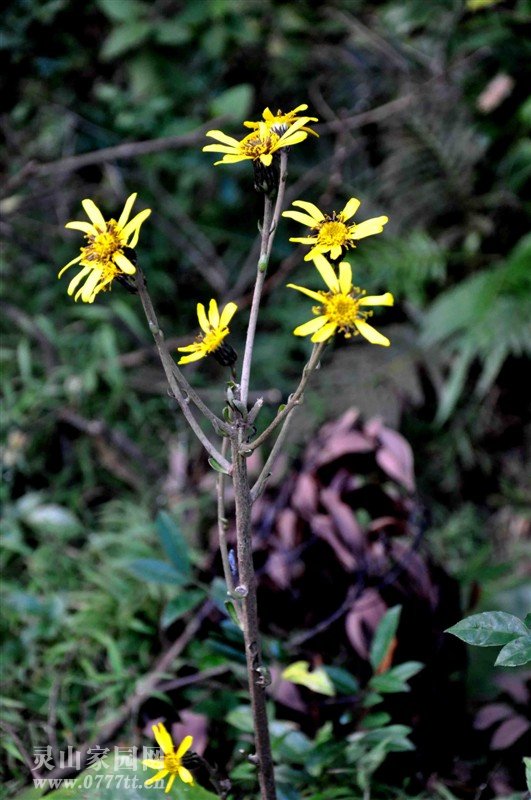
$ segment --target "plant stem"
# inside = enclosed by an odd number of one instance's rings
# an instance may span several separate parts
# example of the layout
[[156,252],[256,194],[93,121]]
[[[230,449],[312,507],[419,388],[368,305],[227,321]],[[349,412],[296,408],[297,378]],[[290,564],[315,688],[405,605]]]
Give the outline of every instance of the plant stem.
[[[225,474],[220,472],[217,476],[216,488],[217,498],[217,514],[218,534],[220,551],[224,576],[227,588],[227,593],[232,597],[234,590],[234,582],[228,554],[227,534],[227,523],[225,505],[225,482],[226,478]],[[225,458],[229,440],[225,438],[222,443],[221,453]]]
[[308,362],[305,366],[302,375],[301,380],[296,390],[289,398],[287,403],[270,424],[258,437],[251,442],[244,444],[243,451],[248,454],[264,443],[280,423],[282,423],[295,407],[301,402],[304,390],[311,375],[318,365],[321,354],[324,347],[324,342],[315,344]]
[[[229,474],[232,470],[232,465],[212,443],[204,433],[192,413],[188,403],[183,394],[175,376],[175,364],[166,347],[163,333],[159,325],[153,305],[146,286],[145,278],[141,269],[137,265],[136,280],[136,285],[148,323],[149,328],[153,336],[155,343],[172,395],[176,400],[186,420],[201,443],[213,459]],[[181,376],[187,387],[188,383],[185,378]],[[190,395],[189,387],[184,390]]]
[[279,185],[275,204],[274,213],[272,207],[272,203],[268,196],[264,195],[264,212],[261,231],[261,245],[257,268],[257,274],[254,288],[243,359],[240,386],[240,399],[243,404],[247,405],[252,357],[261,296],[275,235],[277,229],[283,201],[287,175],[287,153],[282,149],[280,156],[280,166]]
[[251,700],[258,773],[262,800],[276,800],[276,791],[267,715],[265,690],[269,682],[267,670],[263,668],[257,609],[256,584],[252,553],[251,498],[246,460],[240,453],[245,428],[241,427],[232,439],[233,477],[235,504],[238,564],[240,585],[245,589],[241,604],[248,681]]
[[265,489],[267,481],[271,474],[272,467],[276,458],[281,450],[286,440],[292,419],[297,406],[293,406],[288,414],[285,418],[284,422],[266,461],[254,485],[251,490],[251,499],[253,504],[259,498]]

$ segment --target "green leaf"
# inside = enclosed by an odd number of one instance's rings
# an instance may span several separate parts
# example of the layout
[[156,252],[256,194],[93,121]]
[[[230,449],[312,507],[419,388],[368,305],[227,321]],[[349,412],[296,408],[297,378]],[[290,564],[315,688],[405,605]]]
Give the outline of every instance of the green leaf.
[[332,681],[338,693],[344,695],[358,694],[360,688],[358,680],[346,670],[339,667],[325,666],[324,669]]
[[225,117],[229,120],[233,120],[239,122],[249,114],[251,107],[253,96],[253,87],[249,84],[240,84],[225,91],[212,101],[210,108],[212,115],[216,117],[221,116]]
[[397,630],[401,611],[401,606],[394,606],[387,611],[381,620],[375,632],[371,646],[369,658],[371,666],[376,670],[385,657]]
[[531,612],[529,612],[524,619],[524,624],[525,624],[527,628],[531,630]]
[[118,2],[115,0],[97,0],[97,5],[109,19],[118,22],[126,22],[144,14],[147,9],[145,5],[139,0],[122,0]]
[[253,733],[253,722],[251,706],[247,705],[240,705],[228,713],[226,720],[228,723],[237,729],[245,733]]
[[110,34],[105,41],[102,47],[100,54],[101,59],[105,61],[110,61],[122,55],[128,51],[140,45],[145,41],[152,30],[152,23],[145,21],[131,21],[117,26]]
[[167,512],[161,511],[157,516],[155,524],[157,533],[161,542],[163,549],[177,571],[185,578],[191,577],[191,566],[188,543],[185,538],[176,522]]
[[224,602],[225,607],[228,615],[235,625],[241,628],[241,624],[236,611],[235,605],[233,600],[227,599]]
[[423,663],[414,661],[409,661],[398,665],[389,670],[389,673],[398,678],[404,681],[408,680],[425,668]]
[[525,771],[526,783],[526,787],[528,791],[531,791],[531,758],[526,757],[524,760]]
[[283,679],[292,683],[302,685],[315,692],[329,696],[335,696],[336,692],[333,683],[324,668],[319,667],[310,672],[310,664],[305,661],[299,661],[293,663],[283,670],[282,675]]
[[513,640],[504,646],[500,652],[495,662],[495,666],[507,666],[511,667],[523,665],[531,662],[531,634],[527,634]]
[[173,584],[182,585],[183,581],[182,575],[166,562],[161,560],[146,558],[139,558],[125,564],[125,568],[133,575],[141,580],[163,584]]
[[390,693],[409,692],[410,688],[406,683],[388,672],[380,675],[376,675],[372,677],[369,683],[371,689],[381,693]]
[[226,469],[219,464],[213,457],[209,457],[208,462],[210,465],[214,470],[223,474],[229,474]]
[[178,619],[183,616],[197,606],[205,596],[204,592],[200,590],[186,590],[181,593],[168,602],[163,611],[161,617],[161,624],[162,628],[167,628]]
[[485,612],[465,618],[445,631],[465,641],[467,644],[479,646],[489,646],[504,645],[510,642],[518,636],[525,636],[528,632],[526,626],[519,618],[504,612]]
[[156,41],[162,45],[170,45],[168,46],[182,45],[188,42],[192,36],[192,30],[186,26],[179,20],[170,20],[164,19],[157,27],[155,33]]

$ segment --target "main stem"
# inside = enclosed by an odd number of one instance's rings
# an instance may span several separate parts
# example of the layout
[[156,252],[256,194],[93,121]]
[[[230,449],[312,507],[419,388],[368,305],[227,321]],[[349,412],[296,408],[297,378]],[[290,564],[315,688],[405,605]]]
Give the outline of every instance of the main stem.
[[263,667],[257,608],[256,583],[253,561],[252,544],[251,511],[252,504],[246,459],[240,453],[243,437],[241,429],[232,440],[233,478],[235,497],[235,506],[239,583],[246,590],[242,600],[242,618],[249,691],[251,700],[259,781],[262,800],[276,800],[276,791],[266,705],[266,688],[269,682],[267,670]]

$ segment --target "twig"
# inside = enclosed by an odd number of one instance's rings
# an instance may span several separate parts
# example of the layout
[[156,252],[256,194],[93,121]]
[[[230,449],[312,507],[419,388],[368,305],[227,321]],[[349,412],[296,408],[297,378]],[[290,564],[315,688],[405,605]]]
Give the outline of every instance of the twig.
[[[217,499],[217,519],[219,543],[223,569],[228,594],[232,596],[234,588],[234,583],[228,555],[227,532],[227,523],[225,507],[225,474],[220,472],[217,477],[216,487]],[[226,457],[226,453],[228,446],[228,440],[224,439],[222,443],[222,455]]]
[[11,191],[32,177],[41,178],[75,171],[90,165],[121,159],[129,159],[148,154],[174,149],[180,149],[200,142],[203,138],[205,131],[219,123],[224,118],[217,118],[189,133],[179,136],[171,136],[136,142],[130,142],[64,158],[49,163],[39,164],[33,161],[26,164],[11,180],[6,183],[5,192]]
[[173,373],[182,390],[211,423],[217,433],[223,432],[228,433],[228,428],[222,420],[213,413],[198,394],[188,382],[173,360],[171,358]]
[[[137,266],[136,279],[136,285],[148,323],[150,329],[153,336],[164,371],[173,396],[175,397],[183,414],[196,436],[213,459],[230,475],[233,467],[222,454],[216,448],[204,433],[192,413],[186,400],[181,391],[181,386],[186,386],[184,390],[190,397],[190,392],[194,392],[182,374],[178,384],[175,374],[176,366],[166,348],[163,333],[159,326],[154,308],[147,290],[144,276],[141,269]],[[219,427],[224,428],[224,423]]]
[[262,291],[264,283],[275,234],[278,224],[284,195],[287,172],[287,155],[283,149],[280,155],[280,171],[279,184],[275,206],[273,214],[271,201],[267,195],[264,196],[264,212],[261,235],[261,246],[251,308],[243,359],[240,386],[240,399],[243,405],[247,404],[249,389],[250,372],[256,328]]
[[317,366],[324,347],[324,342],[315,344],[308,362],[305,366],[302,375],[301,380],[296,390],[289,398],[287,403],[270,424],[256,439],[243,445],[243,452],[247,455],[261,445],[290,413],[296,405],[300,403],[304,390],[311,375]]
[[251,490],[251,502],[254,503],[261,495],[265,489],[267,481],[271,475],[272,467],[277,456],[285,443],[293,416],[296,410],[295,405],[286,416],[285,420],[281,429],[259,476]]

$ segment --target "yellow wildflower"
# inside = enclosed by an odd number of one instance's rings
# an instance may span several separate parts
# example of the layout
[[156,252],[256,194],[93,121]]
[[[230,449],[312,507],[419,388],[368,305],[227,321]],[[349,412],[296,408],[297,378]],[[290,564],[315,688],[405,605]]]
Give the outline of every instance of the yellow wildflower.
[[184,364],[196,361],[211,354],[215,356],[220,363],[231,366],[236,360],[236,354],[230,345],[224,344],[224,340],[230,332],[228,326],[238,306],[234,303],[229,301],[220,314],[216,300],[212,299],[209,304],[208,318],[203,303],[197,303],[197,310],[198,320],[203,333],[199,335],[193,344],[177,348],[181,352],[191,353],[180,358],[178,364]]
[[302,129],[311,118],[305,117],[300,117],[282,133],[277,133],[265,122],[259,122],[257,129],[249,134],[240,141],[218,130],[210,130],[205,134],[221,143],[203,146],[203,151],[224,153],[223,158],[214,164],[234,163],[244,160],[260,161],[264,166],[269,167],[272,162],[274,153],[282,148],[291,146],[305,140],[308,134]]
[[165,793],[169,793],[177,775],[181,781],[187,784],[193,785],[194,781],[193,777],[189,770],[182,765],[182,757],[193,744],[193,737],[189,735],[185,737],[175,752],[174,744],[170,734],[162,723],[158,723],[152,727],[155,738],[163,754],[163,759],[146,759],[142,761],[143,765],[159,771],[145,782],[145,787],[155,783],[169,775],[168,783],[165,789]]
[[[81,248],[81,253],[60,270],[58,278],[74,264],[81,263],[82,270],[71,280],[67,291],[70,296],[77,290],[74,300],[81,298],[83,302],[92,303],[99,292],[108,289],[114,278],[124,275],[133,275],[137,270],[128,253],[137,245],[141,225],[152,212],[146,208],[129,221],[129,216],[137,196],[134,192],[127,200],[118,221],[113,219],[106,221],[101,212],[91,199],[82,200],[82,205],[91,222],[79,221],[68,222],[65,227],[80,231],[85,234],[87,245]],[[83,280],[84,284],[78,289]]]
[[351,198],[340,213],[333,212],[332,216],[325,215],[312,203],[304,201],[294,201],[292,205],[302,208],[306,213],[298,211],[284,211],[283,215],[305,225],[315,232],[312,236],[297,238],[291,238],[290,241],[313,246],[304,260],[313,260],[317,254],[324,254],[329,252],[332,260],[339,258],[344,248],[355,247],[357,241],[368,236],[382,232],[384,226],[388,221],[388,217],[384,216],[373,218],[357,224],[346,224],[360,207],[360,201],[355,198]]
[[314,257],[314,262],[329,291],[315,291],[289,283],[288,287],[295,289],[318,301],[319,305],[313,308],[314,318],[296,328],[293,333],[298,336],[311,335],[311,342],[324,342],[338,332],[343,333],[346,338],[360,334],[371,343],[386,346],[391,345],[389,340],[365,321],[373,312],[364,308],[371,305],[393,306],[395,300],[390,292],[376,296],[366,296],[364,291],[352,285],[352,270],[350,264],[342,261],[339,265],[339,276],[337,276],[331,264],[323,255],[318,254]]
[[[291,111],[285,114],[279,109],[275,115],[267,107],[262,114],[263,120],[273,131],[279,134],[283,134],[290,126],[299,119],[298,112],[308,110],[307,104],[301,104]],[[254,130],[259,128],[261,122],[249,121],[245,121],[243,125]],[[305,125],[300,130],[315,136],[319,135],[309,127]],[[307,117],[306,120],[310,122],[317,122],[319,118]]]

